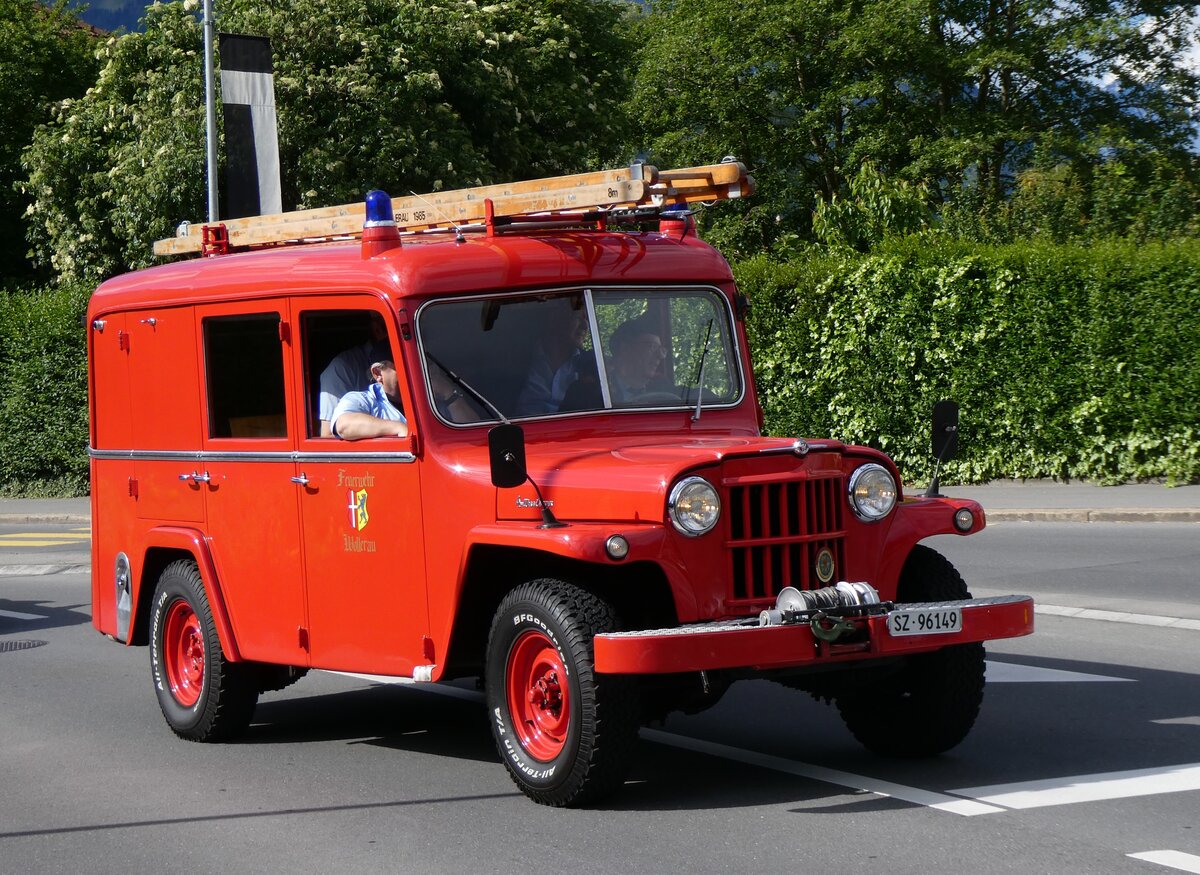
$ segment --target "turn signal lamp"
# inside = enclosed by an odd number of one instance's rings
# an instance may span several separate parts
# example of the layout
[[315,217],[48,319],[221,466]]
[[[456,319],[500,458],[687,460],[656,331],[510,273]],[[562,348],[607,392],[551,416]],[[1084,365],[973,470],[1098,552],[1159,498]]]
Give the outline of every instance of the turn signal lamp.
[[969,532],[973,528],[975,521],[973,512],[967,508],[960,508],[955,512],[953,521],[956,529],[960,532],[965,533]]

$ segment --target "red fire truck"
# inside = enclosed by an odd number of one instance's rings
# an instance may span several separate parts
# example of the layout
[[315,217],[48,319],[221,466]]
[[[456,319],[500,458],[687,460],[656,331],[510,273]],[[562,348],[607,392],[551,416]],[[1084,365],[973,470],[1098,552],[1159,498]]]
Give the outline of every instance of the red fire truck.
[[[182,738],[214,742],[246,730],[261,692],[283,687],[311,669],[378,675],[416,684],[480,677],[499,755],[518,786],[536,802],[581,805],[620,785],[640,725],[674,711],[707,708],[738,678],[769,678],[835,702],[851,732],[872,750],[907,756],[939,753],[964,739],[979,712],[984,683],[983,640],[1030,634],[1034,607],[1027,596],[973,599],[953,566],[920,541],[938,533],[969,535],[984,528],[984,512],[974,501],[906,494],[894,462],[876,450],[832,440],[764,437],[744,323],[747,306],[723,257],[697,238],[688,204],[748,194],[754,184],[741,164],[727,163],[669,172],[646,166],[393,200],[376,191],[363,204],[188,227],[155,247],[163,255],[199,255],[106,281],[90,300],[89,323],[94,626],[118,642],[149,646],[152,682],[168,726]],[[394,396],[407,424],[390,436],[348,441],[329,434],[322,379],[345,350],[394,362]]]

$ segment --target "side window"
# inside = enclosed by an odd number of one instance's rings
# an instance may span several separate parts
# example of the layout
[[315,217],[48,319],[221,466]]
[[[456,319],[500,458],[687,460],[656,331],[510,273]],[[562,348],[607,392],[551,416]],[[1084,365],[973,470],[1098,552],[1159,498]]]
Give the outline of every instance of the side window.
[[265,438],[286,436],[285,396],[282,346],[279,328],[280,318],[277,312],[206,318],[203,322],[205,369],[208,390],[209,438]]
[[308,310],[301,315],[306,409],[306,431],[308,437],[330,437],[329,419],[339,399],[348,392],[365,390],[372,381],[370,364],[378,358],[393,358],[388,343],[386,324],[382,316],[374,310]]

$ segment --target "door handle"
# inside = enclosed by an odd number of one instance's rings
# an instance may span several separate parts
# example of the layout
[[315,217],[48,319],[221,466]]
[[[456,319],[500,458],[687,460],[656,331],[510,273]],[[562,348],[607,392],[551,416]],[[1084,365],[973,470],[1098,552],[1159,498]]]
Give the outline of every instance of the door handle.
[[179,481],[191,481],[195,483],[208,483],[212,480],[210,474],[206,471],[199,473],[194,471],[189,474],[179,474]]
[[298,476],[294,476],[290,478],[291,482],[303,486],[307,486],[310,482],[305,473],[301,472]]

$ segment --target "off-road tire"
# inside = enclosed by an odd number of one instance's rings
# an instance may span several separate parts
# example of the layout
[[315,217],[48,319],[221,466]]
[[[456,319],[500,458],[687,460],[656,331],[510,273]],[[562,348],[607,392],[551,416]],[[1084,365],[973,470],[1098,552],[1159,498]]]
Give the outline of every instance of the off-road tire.
[[493,619],[488,642],[485,682],[489,720],[501,759],[518,787],[535,802],[557,807],[578,806],[597,800],[623,783],[636,741],[640,711],[636,685],[627,677],[595,673],[593,636],[617,629],[616,615],[611,606],[594,594],[558,579],[539,579],[518,586],[503,599]]
[[[982,643],[968,643],[910,657],[900,672],[837,697],[839,713],[856,739],[871,751],[888,756],[921,757],[942,753],[961,743],[973,726],[981,706],[985,681],[984,649]],[[901,572],[897,601],[901,603],[969,599],[971,594],[954,566],[936,551],[921,545],[914,546]]]
[[253,665],[233,663],[227,660],[222,650],[201,576],[194,560],[180,560],[169,565],[160,573],[152,604],[150,653],[152,679],[159,704],[167,723],[178,736],[192,741],[207,742],[225,741],[242,733],[249,724],[256,706],[258,689]]

